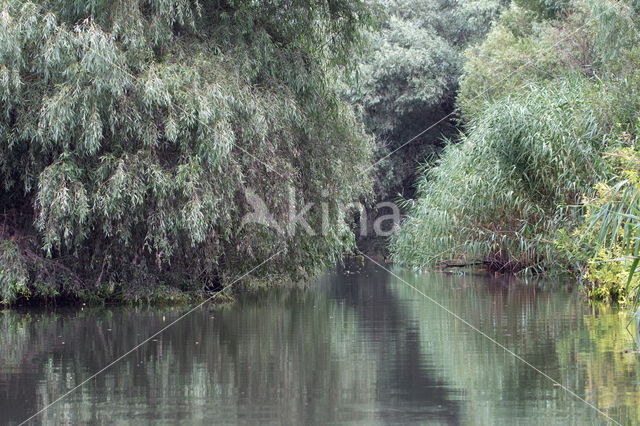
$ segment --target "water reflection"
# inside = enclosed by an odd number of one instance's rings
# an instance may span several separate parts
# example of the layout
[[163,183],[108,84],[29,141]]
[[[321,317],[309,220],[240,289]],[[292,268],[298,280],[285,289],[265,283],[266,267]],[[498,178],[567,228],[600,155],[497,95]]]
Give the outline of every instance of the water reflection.
[[354,311],[357,325],[363,337],[369,344],[370,350],[376,354],[376,405],[381,419],[391,422],[424,419],[445,424],[460,424],[460,401],[456,394],[461,392],[452,388],[440,374],[430,349],[425,346],[421,340],[420,322],[411,315],[406,302],[399,299],[394,292],[390,284],[392,275],[380,273],[380,269],[374,265],[347,265],[347,272],[325,276],[321,283],[333,299],[344,304]]
[[[353,273],[340,272],[326,275],[308,288],[281,289],[242,297],[237,304],[207,308],[194,313],[38,417],[35,423],[159,423],[273,423],[296,424],[330,423],[537,424],[600,424],[606,420],[591,409],[390,275],[370,264]],[[579,300],[579,295],[564,287],[535,283],[526,284],[474,276],[420,275],[398,269],[400,276],[602,409],[622,424],[637,424],[640,419],[640,377],[634,337],[626,329],[628,317],[615,309],[595,309]],[[0,311],[0,423],[17,424],[178,316],[184,309],[122,309]]]
[[[638,355],[628,352],[637,349],[634,324],[627,331],[628,315],[619,310],[590,307],[577,293],[568,287],[550,283],[481,278],[472,276],[418,275],[404,271],[398,271],[402,278],[431,296],[536,367],[606,412],[611,418],[624,424],[639,424],[640,383],[638,373]],[[440,367],[453,385],[465,389],[465,423],[480,424],[602,424],[608,421],[584,402],[577,399],[481,335],[426,303],[423,298],[412,305],[412,314],[424,324],[438,324],[437,327],[422,327],[422,341],[433,341]],[[415,292],[407,286],[395,285],[394,289],[400,299],[415,298]],[[594,334],[594,325],[604,332]],[[594,386],[595,377],[602,381]]]

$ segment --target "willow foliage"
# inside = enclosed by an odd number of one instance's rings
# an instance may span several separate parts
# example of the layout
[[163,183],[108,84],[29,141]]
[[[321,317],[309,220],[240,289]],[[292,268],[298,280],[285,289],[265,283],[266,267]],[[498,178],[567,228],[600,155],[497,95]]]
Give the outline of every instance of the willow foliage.
[[[624,74],[633,71],[633,63],[627,55],[638,43],[638,6],[635,1],[592,0],[554,1],[517,1],[501,15],[499,22],[480,45],[470,47],[466,52],[467,57],[456,103],[464,121],[468,121],[479,115],[494,101],[515,92],[528,85],[563,78],[566,74],[580,73],[589,78],[604,80],[624,78]],[[631,69],[622,70],[622,63],[629,65]],[[542,13],[543,9],[556,12]]]
[[[32,295],[42,294],[43,285],[55,293],[105,296],[128,292],[127,283],[144,282],[146,287],[222,285],[230,275],[236,275],[282,251],[264,270],[281,273],[299,272],[334,258],[350,243],[347,223],[335,219],[324,236],[282,234],[258,225],[239,226],[247,207],[243,192],[247,187],[262,197],[278,221],[287,218],[290,191],[300,204],[322,198],[335,204],[354,201],[368,190],[360,184],[370,157],[370,142],[350,111],[337,97],[333,82],[370,17],[363,4],[355,0],[275,0],[271,2],[186,0],[53,0],[38,2],[10,0],[0,4],[0,199],[5,217],[0,236],[15,244],[28,262]],[[306,220],[317,226],[319,214],[311,212]],[[15,295],[2,296],[10,302]]]

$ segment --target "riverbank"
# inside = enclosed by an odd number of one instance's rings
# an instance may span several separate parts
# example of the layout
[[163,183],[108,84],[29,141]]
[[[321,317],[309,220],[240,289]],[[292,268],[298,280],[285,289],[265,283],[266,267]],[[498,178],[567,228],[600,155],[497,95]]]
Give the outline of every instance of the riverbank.
[[640,302],[640,281],[635,273],[639,260],[637,207],[640,199],[639,108],[638,42],[640,22],[637,5],[632,2],[607,0],[596,2],[578,0],[565,2],[523,2],[509,6],[481,44],[469,49],[456,101],[461,121],[460,136],[448,144],[435,167],[428,168],[418,182],[418,196],[391,247],[394,260],[419,268],[443,264],[484,264],[493,271],[539,274],[567,272],[581,278],[590,297],[603,301],[633,305]]

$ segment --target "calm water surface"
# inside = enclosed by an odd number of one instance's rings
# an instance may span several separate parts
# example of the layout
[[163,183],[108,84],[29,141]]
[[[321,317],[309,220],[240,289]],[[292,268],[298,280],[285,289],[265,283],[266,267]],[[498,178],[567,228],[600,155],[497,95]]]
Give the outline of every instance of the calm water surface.
[[[285,424],[343,423],[362,424],[606,424],[607,419],[424,297],[397,278],[370,264],[353,273],[336,272],[324,276],[306,288],[282,289],[240,297],[238,303],[227,306],[210,306],[195,312],[34,419],[33,424],[103,423],[108,424],[232,424],[236,423]],[[560,284],[515,282],[468,275],[418,274],[397,269],[397,274],[602,410],[620,424],[640,424],[640,367],[635,323],[626,328],[629,317],[617,310],[590,307],[577,293]],[[18,424],[184,312],[186,308],[148,308],[86,309],[79,311],[0,311],[0,424]]]

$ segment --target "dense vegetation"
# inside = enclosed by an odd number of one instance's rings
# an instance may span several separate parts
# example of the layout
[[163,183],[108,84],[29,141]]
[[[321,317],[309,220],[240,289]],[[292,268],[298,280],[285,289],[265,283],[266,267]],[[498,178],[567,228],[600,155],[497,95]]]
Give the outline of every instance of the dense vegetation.
[[[298,275],[338,259],[354,240],[346,221],[335,219],[325,226],[322,237],[303,232],[279,232],[261,225],[240,226],[243,215],[251,210],[245,201],[245,188],[261,197],[278,223],[285,223],[290,214],[289,193],[295,194],[297,205],[322,199],[331,203],[331,212],[337,217],[338,205],[358,199],[369,191],[364,181],[373,145],[347,104],[340,100],[335,83],[371,18],[366,5],[357,0],[275,0],[268,2],[209,0],[108,0],[41,1],[9,0],[0,4],[0,214],[0,300],[9,303],[28,298],[66,297],[130,300],[162,297],[174,299],[187,291],[218,288],[275,255],[258,273]],[[312,211],[304,218],[317,233],[320,228],[320,213]]]
[[570,270],[583,278],[593,296],[618,300],[625,299],[640,282],[627,273],[639,264],[634,258],[640,248],[636,243],[638,219],[638,164],[637,143],[640,101],[637,71],[640,3],[630,0],[514,2],[480,46],[469,48],[457,102],[463,125],[463,135],[447,147],[437,166],[426,172],[419,182],[419,197],[393,247],[395,258],[416,266],[435,264],[483,264],[492,270],[509,272]]
[[361,109],[367,129],[376,136],[378,143],[376,151],[376,195],[378,199],[394,199],[399,194],[412,195],[417,170],[422,163],[433,158],[442,148],[444,136],[451,135],[455,128],[452,114],[455,96],[463,66],[465,47],[481,41],[506,2],[502,0],[402,0],[392,2],[376,1],[372,3],[381,16],[378,26],[367,33],[367,49],[358,59],[355,76],[344,89],[348,99]]
[[[636,230],[640,222],[640,155],[638,151],[640,4],[634,0],[429,0],[392,2],[355,0],[275,0],[267,2],[207,0],[107,0],[43,1],[9,0],[0,5],[0,299],[3,303],[57,297],[109,300],[172,299],[221,288],[268,260],[250,280],[267,277],[299,277],[337,260],[352,247],[354,236],[343,206],[359,200],[390,200],[400,194],[417,199],[405,203],[410,215],[391,244],[394,259],[415,266],[480,264],[495,272],[569,271],[580,276],[593,297],[612,300],[637,299],[640,280]],[[242,221],[257,206],[246,196],[260,198],[271,217],[257,224]],[[326,206],[305,211],[301,207],[310,202]],[[296,225],[299,210],[310,227]]]

